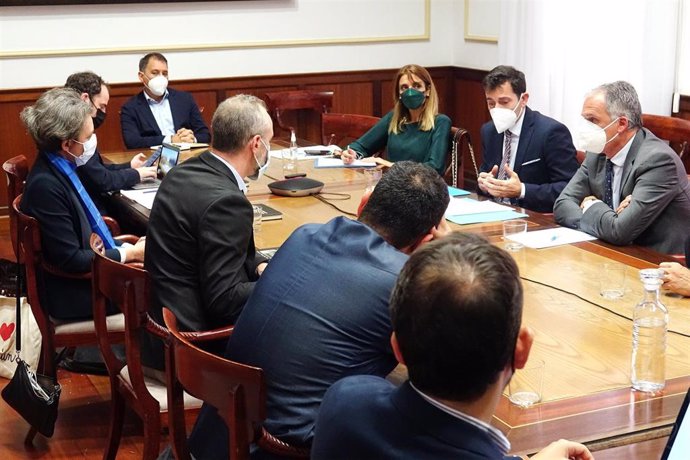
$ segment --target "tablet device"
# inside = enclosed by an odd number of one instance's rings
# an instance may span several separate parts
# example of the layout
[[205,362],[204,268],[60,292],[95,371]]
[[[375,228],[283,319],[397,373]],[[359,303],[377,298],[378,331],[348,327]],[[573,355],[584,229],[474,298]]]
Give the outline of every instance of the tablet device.
[[672,431],[669,437],[667,444],[661,457],[661,460],[685,460],[690,459],[690,411],[687,409],[690,404],[690,388],[689,388],[682,405]]

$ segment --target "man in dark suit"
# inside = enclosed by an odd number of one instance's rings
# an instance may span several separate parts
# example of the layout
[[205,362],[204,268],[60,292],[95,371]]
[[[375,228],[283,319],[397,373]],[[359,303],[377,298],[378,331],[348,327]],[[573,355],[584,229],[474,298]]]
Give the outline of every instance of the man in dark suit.
[[[456,233],[425,246],[411,256],[401,272],[390,299],[390,313],[394,332],[391,338],[392,348],[398,361],[407,365],[410,380],[399,387],[380,377],[359,375],[345,378],[331,387],[326,394],[319,410],[311,455],[313,459],[502,459],[510,449],[510,443],[500,431],[491,425],[491,420],[504,390],[515,370],[523,368],[528,358],[533,339],[532,331],[521,325],[523,296],[518,270],[513,258],[478,235]],[[593,458],[584,445],[559,440],[531,459],[573,459],[588,460]]]
[[[151,312],[155,319],[162,322],[162,305],[174,311],[183,330],[203,331],[234,323],[265,266],[265,259],[256,255],[252,226],[253,218],[252,206],[246,197],[245,176],[256,179],[268,165],[270,141],[273,135],[272,122],[263,102],[254,96],[237,95],[221,103],[213,116],[212,127],[214,134],[212,148],[172,169],[166,176],[158,190],[149,218],[145,266],[152,279]],[[158,343],[146,359],[152,367],[162,368],[162,354]]]
[[[104,164],[98,148],[92,157],[77,170],[79,177],[92,198],[96,201],[100,194],[121,189],[127,189],[147,178],[156,178],[156,167],[145,167],[146,156],[141,152],[129,162],[120,164]],[[109,100],[109,91],[108,87],[101,77],[92,72],[77,72],[68,77],[64,87],[73,89],[80,93],[81,98],[92,105],[92,117],[94,129],[98,129],[106,119],[107,107]]]
[[209,131],[202,118],[198,107],[190,93],[168,89],[168,67],[167,60],[161,53],[149,53],[140,60],[138,77],[144,86],[143,91],[126,102],[121,108],[121,125],[124,142],[127,148],[145,148],[165,142],[184,143],[195,142],[210,143]]
[[627,82],[618,81],[602,85],[589,93],[583,104],[581,127],[578,135],[582,151],[586,150],[586,157],[582,165],[556,201],[554,208],[555,219],[561,225],[578,229],[616,245],[638,244],[670,255],[683,253],[690,213],[690,186],[685,169],[679,157],[668,145],[642,126],[641,108],[635,88]]
[[481,127],[481,137],[483,149],[483,157],[478,184],[480,192],[494,197],[500,201],[539,212],[552,212],[555,200],[578,168],[576,153],[569,130],[562,124],[527,107],[529,95],[526,90],[525,74],[509,66],[497,66],[482,80],[492,120]]
[[[276,253],[262,276],[236,324],[224,355],[229,359],[262,368],[266,376],[267,390],[267,417],[263,427],[273,435],[296,446],[310,446],[314,422],[322,396],[330,385],[344,376],[360,374],[386,376],[396,365],[389,339],[392,330],[388,313],[388,300],[398,273],[411,251],[429,240],[446,234],[448,230],[443,217],[449,199],[446,185],[435,171],[421,164],[406,161],[395,163],[379,182],[364,207],[358,220],[338,217],[325,224],[308,224],[297,229]],[[196,458],[217,459],[228,457],[228,433],[215,409],[205,405],[190,437],[190,448]],[[267,454],[257,449],[254,455]]]

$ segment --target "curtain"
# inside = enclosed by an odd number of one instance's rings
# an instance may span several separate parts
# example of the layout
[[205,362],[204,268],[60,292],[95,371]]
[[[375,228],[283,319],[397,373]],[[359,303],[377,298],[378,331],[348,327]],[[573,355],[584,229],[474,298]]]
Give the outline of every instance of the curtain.
[[530,107],[566,124],[574,134],[586,93],[598,85],[618,80],[627,80],[637,89],[643,113],[670,115],[675,81],[677,32],[680,7],[678,0],[501,0],[501,23],[498,48],[500,63],[514,66],[525,73]]

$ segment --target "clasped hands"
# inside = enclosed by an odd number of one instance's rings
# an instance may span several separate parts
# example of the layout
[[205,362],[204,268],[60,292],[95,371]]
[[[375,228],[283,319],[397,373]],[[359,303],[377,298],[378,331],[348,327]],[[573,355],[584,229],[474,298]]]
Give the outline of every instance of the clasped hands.
[[171,137],[171,141],[175,143],[192,143],[197,142],[193,131],[189,129],[185,128],[181,128]]
[[522,192],[522,184],[517,174],[506,164],[505,169],[509,179],[503,180],[497,178],[498,170],[498,166],[494,165],[490,172],[481,172],[478,178],[478,187],[484,192],[492,196],[500,198],[519,198]]

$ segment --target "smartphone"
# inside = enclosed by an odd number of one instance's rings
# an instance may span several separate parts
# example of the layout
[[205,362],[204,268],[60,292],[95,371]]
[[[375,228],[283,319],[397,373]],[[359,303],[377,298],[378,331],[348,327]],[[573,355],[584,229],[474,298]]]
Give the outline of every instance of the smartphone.
[[146,161],[144,164],[144,167],[151,167],[160,156],[162,151],[162,146],[156,149],[153,153]]
[[327,149],[304,149],[305,154],[312,155],[327,155],[332,154],[332,151]]

